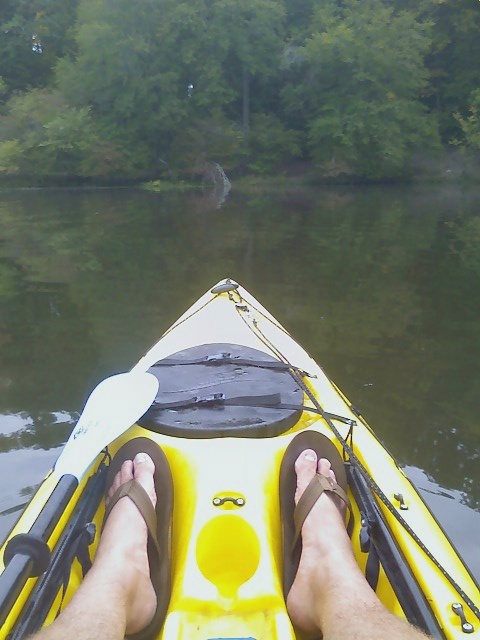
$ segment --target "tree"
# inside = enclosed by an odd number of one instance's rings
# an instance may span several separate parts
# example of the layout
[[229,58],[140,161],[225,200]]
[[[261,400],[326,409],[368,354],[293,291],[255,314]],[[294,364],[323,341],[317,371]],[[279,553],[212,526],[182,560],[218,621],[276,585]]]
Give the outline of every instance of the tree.
[[59,86],[72,103],[79,107],[90,106],[93,116],[108,139],[131,150],[137,159],[139,172],[159,171],[171,161],[170,152],[177,136],[184,138],[184,132],[196,122],[204,122],[220,111],[231,121],[242,121],[244,134],[248,132],[252,100],[250,96],[252,83],[264,81],[277,72],[282,40],[281,33],[283,17],[282,5],[276,0],[250,0],[245,4],[230,0],[164,0],[132,2],[128,0],[109,2],[97,0],[80,0],[76,37],[77,55],[61,61],[58,67]]
[[463,136],[463,140],[458,143],[462,146],[476,150],[480,150],[480,89],[472,92],[469,115],[463,116],[457,112],[453,115],[460,126]]
[[[217,0],[211,4],[212,23],[218,35],[223,34],[223,41],[228,36],[228,41],[224,47],[223,73],[226,81],[238,98],[234,104],[241,103],[241,121],[244,134],[248,138],[250,122],[252,95],[252,85],[257,88],[278,74],[283,43],[285,11],[281,0],[245,0],[241,2],[234,0]],[[271,109],[273,105],[273,96],[269,95],[268,104],[261,106]]]
[[437,141],[436,124],[420,101],[421,93],[427,85],[428,75],[424,62],[424,57],[430,46],[429,25],[418,21],[412,11],[396,11],[379,0],[346,0],[341,5],[333,0],[329,0],[318,6],[314,15],[311,28],[312,34],[307,36],[301,46],[291,47],[285,54],[285,67],[289,72],[288,81],[283,92],[284,104],[291,117],[302,118],[303,125],[308,131],[310,149],[314,159],[321,163],[349,163],[358,173],[371,177],[383,177],[401,172],[410,153],[416,148]]
[[57,59],[63,56],[71,44],[70,29],[75,21],[77,0],[34,0],[3,0],[0,9],[0,58],[2,62],[2,75],[9,91],[22,90],[31,87],[45,87],[52,80],[53,72]]
[[324,175],[344,171],[375,178],[401,175],[414,151],[439,144],[439,133],[444,144],[461,137],[473,148],[478,117],[478,100],[472,92],[480,87],[480,48],[477,43],[480,21],[479,0],[242,0],[18,0],[3,0],[0,6],[0,54],[2,62],[0,85],[0,157],[3,172],[46,171],[84,175],[130,175],[135,178],[157,177],[166,168],[195,174],[205,161],[223,162],[230,168],[242,166],[264,172],[299,154],[318,163]]
[[251,159],[248,164],[249,170],[259,173],[269,173],[282,163],[291,159],[301,157],[301,152],[300,137],[298,133],[292,130],[288,130],[278,117],[273,114],[255,114],[253,118],[251,133],[250,146]]
[[6,104],[6,113],[0,119],[0,173],[45,176],[68,176],[127,177],[133,170],[128,155],[100,136],[97,131],[88,107],[77,108],[69,106],[60,92],[41,89],[34,89],[23,94],[14,95]]
[[89,106],[100,129],[105,137],[129,152],[135,160],[138,173],[150,174],[160,170],[169,160],[168,152],[176,134],[183,131],[193,117],[203,117],[211,104],[221,106],[230,99],[229,92],[221,82],[220,60],[214,43],[209,43],[212,34],[205,31],[205,6],[202,0],[178,3],[171,0],[160,0],[156,2],[121,0],[106,2],[98,0],[81,0],[76,38],[78,53],[74,58],[62,60],[58,68],[59,87],[77,107]]
[[478,35],[480,31],[480,8],[477,0],[422,0],[418,7],[426,18],[433,23],[431,48],[425,60],[431,75],[430,89],[425,98],[425,103],[438,114],[441,135],[444,142],[448,143],[452,137],[457,136],[459,132],[458,122],[454,116],[456,112],[465,112],[469,109],[471,91],[480,86],[480,49],[478,45]]

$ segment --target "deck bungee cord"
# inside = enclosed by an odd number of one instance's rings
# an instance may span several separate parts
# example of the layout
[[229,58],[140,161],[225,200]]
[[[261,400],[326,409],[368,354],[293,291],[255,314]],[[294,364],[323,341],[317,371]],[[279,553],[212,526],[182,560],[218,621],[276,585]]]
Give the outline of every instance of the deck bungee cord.
[[[334,425],[332,420],[337,419],[348,424],[349,419],[333,415],[324,410],[315,396],[305,383],[302,377],[298,375],[297,369],[286,357],[269,339],[260,328],[257,319],[250,317],[250,307],[269,321],[254,305],[245,301],[236,289],[228,292],[229,299],[234,304],[238,314],[250,329],[275,356],[289,367],[290,374],[302,389],[314,406],[317,412],[321,415],[341,445],[344,453],[359,472],[371,490],[410,536],[455,590],[478,620],[480,620],[480,609],[425,545],[418,535],[398,511],[373,478],[356,455],[352,448]],[[458,604],[454,602],[452,609],[461,619],[463,629],[466,634],[474,631],[473,625],[466,621]],[[350,409],[357,417],[361,419],[360,413],[350,404]],[[348,436],[353,444],[353,427],[356,425],[352,424]],[[329,380],[338,393],[338,388]],[[234,300],[234,294],[238,296],[238,300]]]

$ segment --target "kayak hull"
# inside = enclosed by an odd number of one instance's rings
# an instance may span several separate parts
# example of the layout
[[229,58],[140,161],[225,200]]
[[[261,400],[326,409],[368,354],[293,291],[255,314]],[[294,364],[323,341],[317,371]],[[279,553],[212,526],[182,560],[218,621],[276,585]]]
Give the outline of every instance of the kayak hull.
[[[172,583],[169,609],[159,637],[166,640],[218,638],[291,639],[301,638],[291,624],[286,609],[283,582],[282,517],[279,494],[280,468],[285,450],[296,435],[308,429],[328,436],[346,462],[353,519],[350,534],[357,562],[364,572],[376,564],[375,590],[388,610],[421,626],[437,637],[464,638],[461,618],[451,607],[459,602],[468,624],[474,627],[470,636],[480,638],[480,623],[468,603],[479,603],[479,589],[462,561],[409,480],[345,396],[275,318],[244,289],[226,279],[199,299],[134,366],[131,373],[156,372],[155,364],[202,345],[218,358],[218,345],[239,345],[286,365],[300,387],[298,420],[283,432],[265,436],[269,431],[240,436],[227,428],[210,437],[205,420],[186,435],[157,432],[135,424],[108,446],[111,456],[129,439],[139,436],[151,438],[160,445],[169,462],[174,482],[174,510],[172,526]],[[38,590],[42,577],[28,580],[15,597],[0,632],[0,640],[19,629],[42,595]],[[98,456],[82,480],[47,542],[54,555],[104,457]],[[54,468],[9,536],[9,540],[30,530],[59,479]],[[49,624],[75,592],[82,580],[82,567],[78,559],[73,562],[66,589],[58,588],[41,624]],[[93,559],[105,510],[100,491],[90,507],[96,532],[87,551]],[[203,379],[207,397],[212,383],[204,381],[200,363],[185,364],[200,371],[197,393]],[[365,541],[366,518],[375,532]],[[229,383],[232,378],[219,370],[218,378]],[[254,405],[258,400],[255,395],[241,401]],[[215,420],[225,408],[215,406]],[[385,557],[385,565],[372,557]],[[174,407],[162,411],[184,411]]]

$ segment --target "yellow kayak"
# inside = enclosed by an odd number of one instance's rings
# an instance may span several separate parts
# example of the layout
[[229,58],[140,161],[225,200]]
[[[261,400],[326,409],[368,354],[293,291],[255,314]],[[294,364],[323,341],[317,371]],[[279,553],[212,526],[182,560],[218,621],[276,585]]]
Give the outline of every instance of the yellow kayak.
[[221,639],[298,640],[284,604],[292,573],[284,548],[290,517],[280,475],[286,448],[315,433],[327,438],[343,458],[351,510],[348,529],[357,562],[386,608],[417,625],[436,638],[480,638],[480,588],[419,494],[347,398],[270,313],[239,285],[228,279],[215,286],[190,307],[128,373],[104,380],[92,393],[82,415],[56,465],[40,487],[0,551],[0,639],[19,640],[52,621],[67,604],[94,558],[104,514],[104,484],[110,460],[123,445],[140,436],[156,442],[165,454],[173,481],[169,566],[161,628],[153,637],[165,640]]

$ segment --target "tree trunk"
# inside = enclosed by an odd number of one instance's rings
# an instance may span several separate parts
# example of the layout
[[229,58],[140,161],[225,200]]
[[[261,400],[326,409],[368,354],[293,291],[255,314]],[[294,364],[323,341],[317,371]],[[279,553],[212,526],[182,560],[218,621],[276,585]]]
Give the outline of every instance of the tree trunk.
[[244,66],[242,76],[243,89],[242,94],[242,125],[245,142],[246,144],[248,141],[249,130],[250,112],[250,76],[248,71]]

